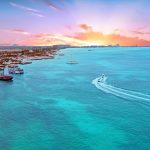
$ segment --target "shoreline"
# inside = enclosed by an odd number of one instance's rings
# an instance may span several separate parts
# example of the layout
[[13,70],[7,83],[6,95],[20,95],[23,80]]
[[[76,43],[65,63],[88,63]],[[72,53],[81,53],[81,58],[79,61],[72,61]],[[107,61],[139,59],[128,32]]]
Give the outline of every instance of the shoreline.
[[57,47],[34,47],[31,49],[28,48],[24,49],[6,49],[0,50],[0,70],[4,69],[5,66],[9,66],[8,67],[20,65],[31,64],[33,60],[37,60],[50,59],[54,59],[54,58],[57,54],[57,53],[60,49],[67,48],[65,47],[60,47],[62,48],[55,46]]
[[[31,64],[33,60],[53,59],[55,58],[55,56],[59,50],[69,48],[121,48],[136,47],[134,48],[143,47],[150,47],[150,46],[93,46],[79,46],[61,45],[56,45],[52,46],[0,46],[0,70],[4,69],[5,66],[12,67],[10,66],[20,65]],[[62,56],[65,54],[60,54],[58,55]]]

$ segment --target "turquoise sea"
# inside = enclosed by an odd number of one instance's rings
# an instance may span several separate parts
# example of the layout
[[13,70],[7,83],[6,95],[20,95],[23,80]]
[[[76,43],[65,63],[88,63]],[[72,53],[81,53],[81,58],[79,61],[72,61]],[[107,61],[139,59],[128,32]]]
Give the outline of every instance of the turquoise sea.
[[[25,71],[25,75],[14,75],[14,82],[0,82],[0,150],[150,150],[150,100],[130,99],[115,95],[115,94],[102,91],[92,84],[92,80],[104,73],[108,77],[107,81],[111,86],[126,90],[139,92],[145,94],[150,95],[150,48],[131,47],[125,48],[117,47],[115,48],[75,48],[62,50],[58,53],[64,53],[64,56],[58,56],[54,59],[48,60],[35,61],[30,65],[21,66]],[[72,65],[66,64],[71,57],[80,64]]]

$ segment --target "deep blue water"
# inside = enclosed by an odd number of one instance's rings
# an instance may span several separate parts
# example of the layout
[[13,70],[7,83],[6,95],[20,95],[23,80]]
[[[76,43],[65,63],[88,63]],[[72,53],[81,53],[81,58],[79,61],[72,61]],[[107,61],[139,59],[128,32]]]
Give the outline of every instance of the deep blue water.
[[[15,75],[12,83],[0,82],[0,150],[150,150],[150,102],[142,100],[130,100],[118,97],[112,94],[106,93],[98,89],[90,82],[104,72],[108,77],[108,83],[115,87],[121,88],[150,95],[150,48],[132,48],[119,48],[89,48],[93,50],[89,52],[87,48],[73,49],[66,49],[59,52],[66,54],[63,56],[58,56],[54,59],[50,60],[35,61],[30,65],[22,66],[25,71],[25,75]],[[73,65],[66,64],[72,56],[79,64]]]

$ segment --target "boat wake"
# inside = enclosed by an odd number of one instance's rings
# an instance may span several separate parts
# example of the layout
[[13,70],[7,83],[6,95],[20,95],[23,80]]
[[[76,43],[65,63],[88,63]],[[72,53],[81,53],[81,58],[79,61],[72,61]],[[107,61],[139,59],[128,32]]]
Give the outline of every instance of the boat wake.
[[106,76],[104,82],[99,82],[100,77],[95,79],[92,81],[92,85],[93,84],[99,89],[107,93],[109,93],[119,97],[124,98],[130,100],[139,100],[150,101],[150,95],[147,95],[139,92],[131,91],[115,87],[112,86],[107,84],[106,81]]

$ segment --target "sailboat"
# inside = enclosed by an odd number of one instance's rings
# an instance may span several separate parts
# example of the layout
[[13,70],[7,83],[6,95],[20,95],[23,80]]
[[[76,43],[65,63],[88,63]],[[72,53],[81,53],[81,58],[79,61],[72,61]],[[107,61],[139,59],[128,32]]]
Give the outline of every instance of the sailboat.
[[3,74],[0,75],[0,80],[5,81],[11,81],[13,78],[9,73],[8,65],[7,67],[6,65],[3,71]]
[[69,64],[78,64],[78,62],[74,60],[73,61],[72,54],[72,50],[71,52],[71,58],[70,56],[71,59],[66,63]]

